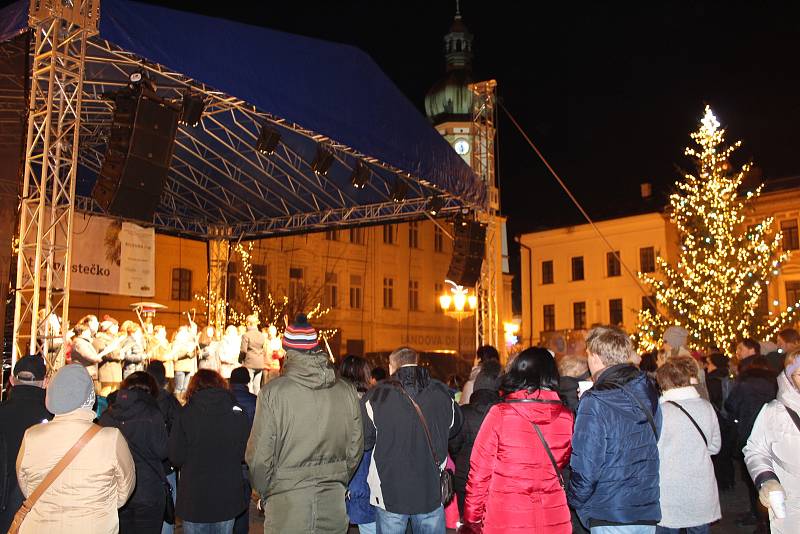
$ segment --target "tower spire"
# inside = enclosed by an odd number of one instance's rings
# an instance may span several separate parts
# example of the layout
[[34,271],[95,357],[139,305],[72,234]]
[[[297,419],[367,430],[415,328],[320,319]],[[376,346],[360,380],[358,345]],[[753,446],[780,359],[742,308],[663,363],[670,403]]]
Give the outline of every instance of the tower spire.
[[460,0],[456,0],[456,9],[455,18],[459,19],[461,18],[460,7]]

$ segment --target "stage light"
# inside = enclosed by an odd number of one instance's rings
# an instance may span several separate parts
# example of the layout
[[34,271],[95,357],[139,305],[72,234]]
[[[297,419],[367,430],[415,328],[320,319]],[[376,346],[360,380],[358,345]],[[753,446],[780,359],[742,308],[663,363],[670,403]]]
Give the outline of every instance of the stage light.
[[201,96],[187,92],[183,97],[181,117],[178,122],[182,125],[194,127],[198,125],[205,107],[205,102]]
[[391,197],[394,202],[399,202],[404,201],[409,188],[408,183],[401,178],[398,177],[395,181],[391,193]]
[[256,145],[256,150],[263,154],[272,155],[280,142],[281,134],[276,130],[263,124]]
[[432,195],[428,200],[428,211],[432,216],[436,216],[440,212],[444,205],[444,201],[440,195]]
[[359,189],[363,189],[369,181],[370,171],[367,165],[362,162],[363,161],[358,160],[353,171],[350,178],[350,182],[354,188]]
[[462,208],[456,215],[454,223],[456,226],[460,226],[464,227],[468,225],[470,221],[474,218],[470,212],[470,210],[466,208]]
[[311,165],[311,169],[319,176],[326,176],[334,161],[334,156],[332,152],[320,145],[318,146],[315,158]]

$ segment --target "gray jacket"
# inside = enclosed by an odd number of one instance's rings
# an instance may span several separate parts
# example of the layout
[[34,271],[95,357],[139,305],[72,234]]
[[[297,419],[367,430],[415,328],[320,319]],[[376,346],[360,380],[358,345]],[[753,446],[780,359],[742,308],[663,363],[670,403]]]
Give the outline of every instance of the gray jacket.
[[265,353],[264,349],[265,343],[265,336],[259,331],[257,327],[248,327],[246,331],[242,336],[240,352],[240,359],[243,355],[242,365],[249,369],[261,370],[264,366],[264,359]]

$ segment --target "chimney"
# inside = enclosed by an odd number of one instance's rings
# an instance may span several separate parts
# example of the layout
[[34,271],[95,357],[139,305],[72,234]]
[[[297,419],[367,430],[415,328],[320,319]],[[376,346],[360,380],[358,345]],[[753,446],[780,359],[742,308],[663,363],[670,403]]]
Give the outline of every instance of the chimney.
[[652,195],[652,184],[648,182],[645,182],[640,184],[640,192],[642,199],[649,199]]

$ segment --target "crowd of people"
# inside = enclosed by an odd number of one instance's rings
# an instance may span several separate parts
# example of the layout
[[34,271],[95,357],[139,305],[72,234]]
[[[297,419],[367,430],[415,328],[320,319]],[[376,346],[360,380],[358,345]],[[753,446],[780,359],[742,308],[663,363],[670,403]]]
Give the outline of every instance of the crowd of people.
[[[404,346],[389,354],[388,375],[359,356],[346,356],[337,367],[320,347],[317,332],[301,314],[283,333],[277,372],[263,373],[271,346],[253,316],[239,339],[232,369],[211,366],[169,373],[166,364],[181,358],[157,358],[145,343],[142,361],[118,360],[123,374],[117,387],[102,380],[100,360],[115,350],[132,355],[108,328],[77,325],[72,344],[71,361],[48,380],[43,357],[26,355],[13,369],[11,398],[0,407],[0,531],[5,532],[18,510],[28,511],[19,532],[170,532],[177,516],[186,534],[248,532],[250,498],[257,497],[266,533],[310,532],[343,533],[356,524],[362,534],[444,533],[449,526],[463,533],[705,533],[722,516],[719,494],[735,485],[737,468],[750,492],[752,508],[738,523],[775,534],[800,533],[800,339],[794,329],[780,332],[774,352],[754,340],[741,340],[733,360],[716,351],[703,355],[688,349],[689,332],[679,326],[667,329],[660,352],[639,356],[626,332],[614,327],[597,326],[587,335],[585,355],[556,355],[542,346],[525,349],[503,366],[494,347],[479,348],[475,367],[458,398],[446,384],[432,377],[413,349]],[[179,329],[167,351],[175,355],[183,352]],[[194,360],[215,341],[223,353],[223,339],[195,345]],[[106,386],[112,387],[106,408],[97,403]],[[69,461],[54,481],[48,476],[64,459]],[[110,335],[105,347],[95,342],[103,331]],[[96,356],[86,359],[83,345],[94,347]],[[40,483],[48,488],[32,503]]]

